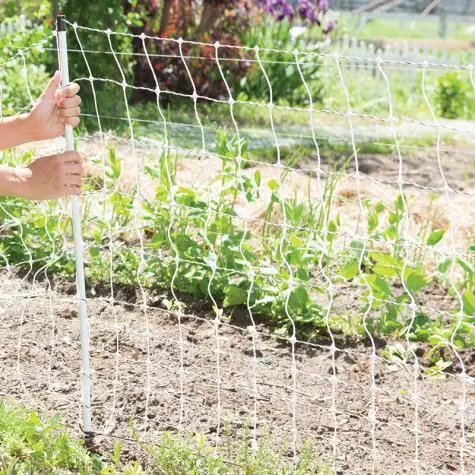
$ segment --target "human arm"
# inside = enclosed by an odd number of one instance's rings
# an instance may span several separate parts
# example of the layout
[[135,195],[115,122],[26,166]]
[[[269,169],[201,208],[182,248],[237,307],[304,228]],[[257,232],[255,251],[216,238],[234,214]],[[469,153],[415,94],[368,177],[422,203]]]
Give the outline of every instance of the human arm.
[[60,73],[57,71],[29,113],[3,119],[0,122],[0,149],[16,146],[24,143],[41,140],[56,138],[64,133],[65,123],[74,127],[79,124],[80,104],[81,100],[78,94],[80,85],[73,83],[63,89],[58,89],[60,84]]
[[0,196],[13,196],[33,200],[43,200],[54,199],[63,196],[80,194],[82,185],[83,168],[81,156],[76,152],[64,152],[64,153],[48,156],[38,158],[26,167],[13,168],[4,166],[0,166]]

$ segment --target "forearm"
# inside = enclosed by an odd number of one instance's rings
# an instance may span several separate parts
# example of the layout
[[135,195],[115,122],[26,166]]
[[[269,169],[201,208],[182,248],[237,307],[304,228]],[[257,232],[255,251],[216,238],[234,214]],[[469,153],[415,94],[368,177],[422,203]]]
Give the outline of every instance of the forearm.
[[19,197],[23,196],[25,184],[28,178],[27,174],[31,174],[28,169],[24,168],[13,168],[5,166],[0,166],[0,196],[12,196]]
[[0,149],[4,149],[9,147],[13,147],[34,140],[31,128],[29,125],[28,115],[25,114],[7,118],[0,120]]

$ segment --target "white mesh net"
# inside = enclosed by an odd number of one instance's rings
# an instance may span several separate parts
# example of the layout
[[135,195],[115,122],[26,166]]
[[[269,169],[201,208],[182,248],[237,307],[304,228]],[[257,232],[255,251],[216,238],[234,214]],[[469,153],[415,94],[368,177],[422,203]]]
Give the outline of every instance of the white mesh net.
[[[284,51],[130,35],[69,24],[71,77],[90,99],[82,109],[90,133],[76,132],[77,147],[88,160],[87,184],[81,197],[90,331],[93,427],[96,439],[108,444],[116,438],[133,443],[130,426],[141,441],[152,442],[162,431],[202,432],[217,446],[227,439],[232,452],[243,437],[256,451],[264,438],[297,462],[309,441],[333,470],[346,473],[471,473],[475,471],[474,426],[474,291],[473,122],[442,120],[433,100],[433,87],[440,76],[452,71],[473,82],[472,67],[349,57],[326,51]],[[60,411],[75,429],[81,407],[79,329],[75,298],[73,249],[67,201],[32,203],[6,197],[1,200],[0,264],[2,268],[0,334],[1,394],[50,411]],[[24,105],[1,100],[4,115],[27,110],[35,98],[29,80],[37,52],[56,48],[52,36],[13,57],[1,67],[17,64],[28,93]],[[17,165],[64,145],[60,139],[3,152],[4,162]],[[299,78],[303,96],[297,104],[282,101],[273,72],[285,71]],[[233,75],[260,70],[260,101],[235,92]],[[324,108],[307,74],[314,66],[333,79]],[[403,116],[394,100],[395,91],[409,101],[425,104],[425,115]],[[141,43],[141,53],[124,54],[116,46],[124,40]],[[132,78],[131,65],[135,61],[149,66],[147,76]],[[95,57],[110,57],[107,69],[95,71]],[[216,88],[207,94],[202,75],[212,77]],[[419,78],[417,87],[404,89],[407,76]],[[107,49],[96,48],[98,38],[106,39]],[[363,106],[355,107],[357,93],[363,97]],[[166,78],[179,78],[169,87]]]

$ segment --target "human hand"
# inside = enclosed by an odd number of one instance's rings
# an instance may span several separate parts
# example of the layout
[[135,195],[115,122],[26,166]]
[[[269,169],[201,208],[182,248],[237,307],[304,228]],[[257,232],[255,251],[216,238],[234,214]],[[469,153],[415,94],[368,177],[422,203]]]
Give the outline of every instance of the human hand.
[[61,89],[58,89],[60,85],[60,74],[58,70],[52,78],[29,114],[27,119],[28,135],[34,140],[42,140],[56,138],[64,133],[65,123],[73,127],[77,126],[80,121],[79,117],[81,100],[78,94],[80,87],[77,83],[73,83]]
[[28,166],[24,168],[17,168],[13,170],[15,177],[15,195],[24,198],[32,200],[45,200],[54,199],[62,196],[75,195],[80,194],[83,180],[83,173],[82,158],[78,152],[65,152],[59,154],[48,156],[38,158]]

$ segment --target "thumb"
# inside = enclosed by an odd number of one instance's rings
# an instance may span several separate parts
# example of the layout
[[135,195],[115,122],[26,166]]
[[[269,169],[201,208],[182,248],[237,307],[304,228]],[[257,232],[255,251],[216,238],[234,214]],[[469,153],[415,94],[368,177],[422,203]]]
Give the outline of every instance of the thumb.
[[53,100],[55,95],[56,90],[58,89],[60,84],[61,78],[60,72],[56,71],[54,75],[49,82],[42,94],[42,98],[49,99]]

